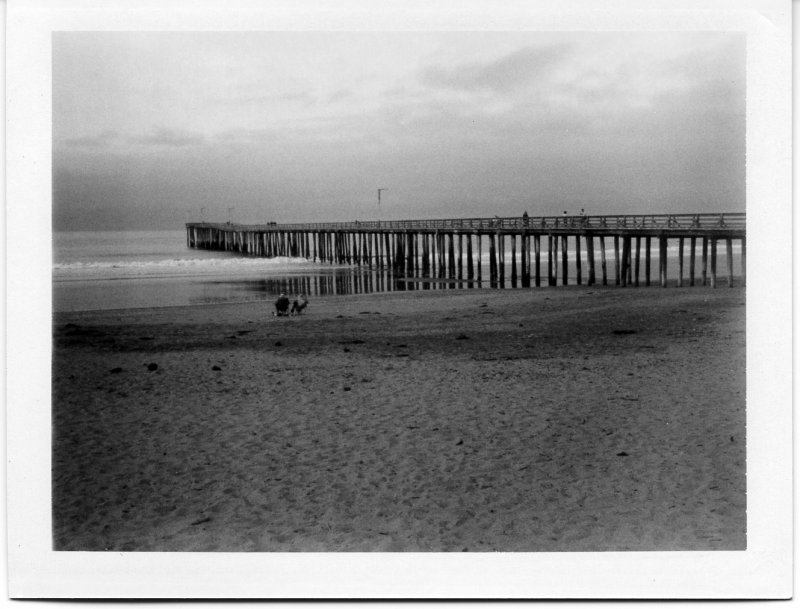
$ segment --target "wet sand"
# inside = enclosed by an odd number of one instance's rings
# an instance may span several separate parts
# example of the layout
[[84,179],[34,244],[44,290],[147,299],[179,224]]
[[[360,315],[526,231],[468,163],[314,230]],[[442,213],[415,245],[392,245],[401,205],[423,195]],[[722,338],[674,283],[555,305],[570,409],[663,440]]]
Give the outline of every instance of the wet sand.
[[743,289],[575,288],[534,290],[422,291],[315,299],[301,317],[275,319],[263,303],[55,314],[54,322],[53,389],[53,531],[56,550],[175,551],[523,551],[738,550],[746,548],[745,439],[745,295]]

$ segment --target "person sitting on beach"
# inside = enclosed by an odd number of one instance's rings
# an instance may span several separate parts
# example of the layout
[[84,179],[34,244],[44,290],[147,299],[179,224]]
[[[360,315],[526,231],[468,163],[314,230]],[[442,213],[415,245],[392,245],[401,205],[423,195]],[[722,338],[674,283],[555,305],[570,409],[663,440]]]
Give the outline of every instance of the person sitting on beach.
[[303,310],[307,307],[308,301],[304,295],[305,294],[300,294],[297,299],[293,301],[292,307],[290,312],[291,316],[295,314],[300,315]]
[[289,313],[289,309],[290,301],[285,293],[281,293],[277,300],[275,302],[275,306],[276,310],[275,315],[278,316],[287,316]]

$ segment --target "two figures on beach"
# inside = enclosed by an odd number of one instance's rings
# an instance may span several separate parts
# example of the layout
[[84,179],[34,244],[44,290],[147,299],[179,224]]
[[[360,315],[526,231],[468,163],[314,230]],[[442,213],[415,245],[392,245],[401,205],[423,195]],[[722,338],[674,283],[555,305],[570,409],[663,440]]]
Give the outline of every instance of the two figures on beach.
[[308,301],[304,294],[299,294],[297,298],[292,303],[285,293],[281,293],[275,303],[275,316],[292,316],[296,314],[298,315],[308,306]]

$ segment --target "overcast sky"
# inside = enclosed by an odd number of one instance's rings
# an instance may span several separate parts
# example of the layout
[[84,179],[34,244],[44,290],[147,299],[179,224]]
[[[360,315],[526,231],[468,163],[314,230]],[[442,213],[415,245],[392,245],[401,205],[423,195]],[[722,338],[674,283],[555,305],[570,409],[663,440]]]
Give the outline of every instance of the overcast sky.
[[[130,33],[63,32],[53,36],[53,206],[55,230],[178,228],[189,219],[227,220],[229,211],[234,222],[348,221],[358,219],[538,215],[585,209],[589,214],[745,211],[745,36],[737,33],[550,33],[526,32],[400,33],[396,32]],[[377,187],[388,189],[377,207]]]

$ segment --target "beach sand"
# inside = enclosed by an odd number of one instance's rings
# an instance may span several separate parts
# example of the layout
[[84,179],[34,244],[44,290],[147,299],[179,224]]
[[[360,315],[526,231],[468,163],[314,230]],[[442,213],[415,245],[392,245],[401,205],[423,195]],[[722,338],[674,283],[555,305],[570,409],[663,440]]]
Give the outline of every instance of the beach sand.
[[741,550],[746,548],[745,440],[745,289],[577,288],[414,292],[316,298],[301,317],[275,319],[267,302],[54,315],[53,392],[53,537],[56,550],[173,551],[532,551]]

